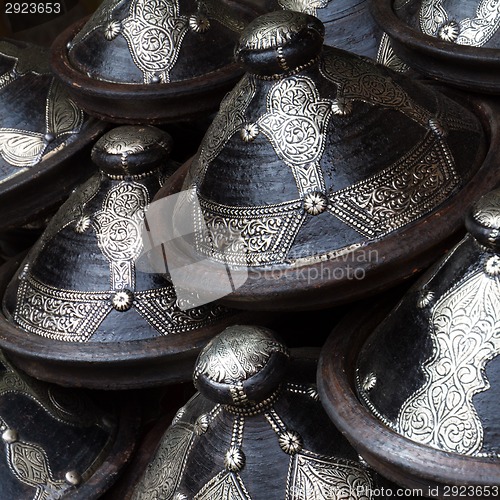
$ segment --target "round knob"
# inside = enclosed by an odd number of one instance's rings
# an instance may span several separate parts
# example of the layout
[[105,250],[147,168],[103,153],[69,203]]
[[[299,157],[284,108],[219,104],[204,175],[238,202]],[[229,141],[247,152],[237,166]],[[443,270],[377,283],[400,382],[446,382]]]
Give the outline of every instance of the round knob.
[[169,158],[172,146],[172,140],[169,134],[155,127],[149,126],[124,126],[115,128],[101,137],[92,150],[92,159],[100,168],[103,172],[113,178],[121,178],[125,176],[142,176],[154,170],[166,162]]
[[466,227],[468,231],[478,242],[486,247],[496,251],[500,251],[500,189],[498,189],[486,194],[475,203],[467,215],[465,221]]
[[196,363],[194,375],[194,383],[198,390],[208,398],[215,402],[239,407],[250,406],[263,402],[273,394],[279,386],[287,370],[289,355],[287,347],[278,341],[271,330],[261,327],[240,325],[226,328],[223,332],[210,341],[200,354]]
[[321,21],[315,17],[303,13],[288,11],[277,11],[259,17],[250,23],[243,32],[236,53],[237,60],[245,65],[246,69],[251,73],[264,76],[281,75],[297,71],[313,63],[321,52],[324,39],[324,27]]

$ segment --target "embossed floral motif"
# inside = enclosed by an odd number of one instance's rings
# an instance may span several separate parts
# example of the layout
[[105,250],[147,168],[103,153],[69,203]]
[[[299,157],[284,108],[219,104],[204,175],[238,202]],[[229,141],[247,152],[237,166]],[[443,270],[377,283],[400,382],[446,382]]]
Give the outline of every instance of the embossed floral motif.
[[232,445],[226,453],[224,459],[224,466],[230,471],[234,472],[238,472],[242,470],[245,465],[246,459],[245,455],[241,449],[241,448]]
[[475,455],[481,451],[483,440],[483,427],[473,404],[473,395],[489,389],[489,384],[484,375],[484,369],[487,362],[500,354],[500,287],[499,276],[488,276],[481,271],[474,271],[438,300],[432,310],[432,326],[429,331],[434,347],[433,353],[423,366],[426,379],[424,385],[408,398],[401,408],[397,420],[397,430],[406,437],[442,450],[468,455]]
[[195,382],[202,373],[211,380],[220,383],[231,384],[244,381],[262,369],[269,360],[273,353],[280,352],[288,356],[288,352],[284,345],[274,340],[267,331],[256,327],[239,326],[237,336],[232,329],[227,329],[207,344],[200,354],[197,363],[194,375]]
[[149,201],[149,193],[143,185],[135,182],[123,181],[109,191],[104,200],[102,210],[93,215],[99,248],[110,263],[113,290],[119,290],[128,288],[133,290],[135,285],[135,267],[134,262],[142,250],[141,226],[144,215],[144,210]]
[[317,16],[317,9],[321,9],[326,7],[330,0],[278,0],[279,5],[284,9],[289,10],[301,12],[305,13],[310,15]]
[[210,26],[210,20],[205,16],[198,13],[189,17],[189,28],[193,31],[197,33],[203,33],[209,30]]
[[466,45],[480,47],[487,43],[494,35],[500,26],[500,0],[480,0],[477,6],[475,17],[471,17],[465,18],[459,21],[450,19],[448,13],[443,5],[443,0],[423,0],[419,12],[419,20],[421,31],[426,34],[432,36],[437,36],[447,41],[454,42],[461,45]]
[[309,214],[314,216],[323,213],[327,209],[327,205],[328,201],[327,197],[322,193],[314,191],[306,194],[304,198],[304,210]]
[[182,41],[188,29],[189,24],[187,17],[179,15],[179,5],[178,0],[132,0],[130,7],[130,15],[122,21],[122,32],[128,43],[131,54],[136,65],[143,73],[145,83],[151,83],[154,76],[161,78],[161,82],[170,82],[169,73],[177,61]]
[[291,457],[291,463],[289,471],[288,484],[285,500],[332,499],[369,500],[374,487],[373,482],[368,472],[352,461],[321,456],[310,452],[302,452]]
[[246,123],[242,128],[240,132],[241,137],[244,142],[252,142],[257,137],[259,133],[259,129],[257,124],[253,123]]
[[104,31],[104,36],[106,40],[111,41],[115,39],[121,32],[122,30],[122,26],[120,21],[114,20],[112,21],[111,21],[105,26]]

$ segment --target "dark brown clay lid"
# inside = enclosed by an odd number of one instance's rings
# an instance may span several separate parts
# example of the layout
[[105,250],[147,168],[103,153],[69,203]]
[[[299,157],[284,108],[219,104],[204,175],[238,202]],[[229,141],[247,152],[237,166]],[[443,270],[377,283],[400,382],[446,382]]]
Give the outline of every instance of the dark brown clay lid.
[[[175,354],[172,349],[182,350],[174,337],[193,334],[193,340],[184,344],[187,351],[198,348],[202,337],[213,335],[213,329],[231,315],[229,310],[216,304],[192,308],[178,300],[172,282],[135,264],[143,251],[142,226],[145,211],[157,189],[176,167],[169,160],[171,140],[169,135],[152,126],[125,126],[111,130],[98,141],[91,155],[101,171],[77,189],[61,208],[23,262],[5,290],[3,305],[7,323],[20,333],[11,342],[29,337],[34,342],[48,342],[47,357],[63,350],[66,361],[82,362],[94,350],[102,355],[101,363],[126,362],[128,357],[146,365],[152,359]],[[116,383],[127,381],[133,384],[141,384],[141,376],[125,371]],[[6,349],[16,349],[10,342],[3,344]],[[34,344],[32,356],[39,355]],[[92,344],[85,355],[85,344]],[[41,379],[46,376],[42,373],[36,373]],[[100,362],[94,356],[93,365]],[[75,380],[82,376],[75,373]],[[121,349],[119,357],[115,352]]]
[[[380,317],[385,306],[377,304],[364,310],[357,309],[335,331],[322,353],[321,394],[333,419],[346,433],[351,442],[376,469],[389,471],[388,477],[409,486],[418,483],[440,487],[440,497],[446,495],[446,485],[500,485],[500,345],[499,324],[500,302],[500,261],[498,239],[500,228],[500,191],[496,190],[484,196],[473,206],[466,219],[468,234],[449,254],[423,275],[385,319]],[[481,499],[487,496],[487,489],[479,487],[474,496]],[[367,410],[360,408],[352,393],[354,389]],[[362,434],[370,433],[374,440],[361,443]],[[351,347],[345,348],[351,335],[354,339]],[[351,389],[344,387],[350,376]],[[332,339],[343,337],[346,341],[336,342]],[[398,457],[389,456],[398,449]]]
[[0,208],[1,215],[0,230],[16,227],[30,222],[36,217],[41,217],[49,210],[53,210],[66,198],[73,187],[90,176],[93,171],[91,165],[75,159],[75,155],[92,142],[104,129],[104,125],[86,116],[54,78],[50,70],[48,50],[31,44],[3,39],[0,43]]
[[360,462],[359,457],[326,417],[307,369],[288,368],[289,352],[270,330],[252,326],[232,326],[214,338],[201,352],[195,367],[194,382],[200,391],[179,411],[158,445],[155,455],[135,489],[132,498],[201,499],[215,498],[224,500],[281,498],[292,499],[352,498],[357,499],[366,498],[377,484],[378,478]]
[[459,203],[451,212],[458,212],[470,180],[476,176],[485,160],[487,144],[481,121],[473,112],[430,87],[426,87],[357,56],[321,45],[323,26],[319,20],[305,14],[284,11],[271,13],[254,20],[244,31],[236,54],[249,71],[224,101],[197,154],[188,165],[183,188],[195,191],[200,207],[193,207],[188,196],[184,208],[197,222],[194,245],[179,243],[179,251],[192,259],[206,258],[208,275],[210,262],[229,264],[239,283],[245,282],[224,300],[245,307],[268,308],[314,307],[350,300],[366,293],[370,287],[382,288],[385,278],[394,283],[418,269],[417,260],[461,227],[461,213],[447,215],[447,228],[441,225],[445,207]]
[[233,61],[233,53],[241,30],[256,14],[244,4],[230,0],[105,0],[88,21],[78,23],[60,36],[53,46],[53,69],[66,85],[69,91],[86,111],[108,120],[124,123],[179,121],[207,114],[216,109],[225,92],[231,88],[243,72]]
[[448,84],[475,91],[498,94],[500,91],[499,64],[500,36],[500,17],[498,1],[492,0],[473,0],[465,2],[458,0],[382,0],[373,4],[372,13],[381,28],[388,33],[396,54],[411,67],[424,75],[433,77]]
[[134,447],[137,422],[137,411],[130,411],[134,404],[129,400],[129,410],[119,412],[108,399],[106,410],[83,391],[65,389],[55,385],[46,384],[33,379],[13,367],[0,352],[0,452],[1,456],[0,479],[0,492],[3,499],[28,500],[42,498],[49,500],[67,498],[85,500],[99,498],[110,487],[129,458]]

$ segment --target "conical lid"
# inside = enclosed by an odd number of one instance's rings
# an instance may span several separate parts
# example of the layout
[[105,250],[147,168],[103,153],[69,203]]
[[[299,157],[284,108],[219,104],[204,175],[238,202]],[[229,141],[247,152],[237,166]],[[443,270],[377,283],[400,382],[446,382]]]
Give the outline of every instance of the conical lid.
[[75,25],[62,35],[53,47],[55,72],[61,77],[82,107],[89,112],[113,121],[128,122],[178,121],[215,110],[225,92],[230,89],[242,72],[233,61],[233,53],[241,30],[256,14],[244,4],[231,0],[105,0],[87,22]]
[[199,391],[179,412],[159,443],[154,457],[134,491],[133,499],[160,498],[165,500],[196,499],[265,499],[272,498],[320,500],[326,498],[367,498],[377,485],[378,477],[362,464],[357,454],[329,421],[320,404],[315,387],[306,368],[288,367],[289,351],[270,330],[252,326],[234,326],[228,328],[209,343],[200,354],[194,371],[194,382]]
[[[289,297],[303,290],[320,292],[321,287],[350,281],[360,294],[370,286],[368,276],[393,260],[403,241],[417,240],[408,246],[407,259],[420,257],[418,246],[426,241],[426,250],[454,230],[449,226],[444,233],[428,223],[438,209],[450,204],[482,165],[485,155],[485,136],[478,118],[469,110],[430,87],[425,87],[389,70],[349,53],[323,46],[323,26],[319,20],[305,14],[283,11],[265,15],[252,22],[243,33],[237,55],[249,71],[223,102],[196,155],[187,167],[188,171],[183,187],[196,193],[199,207],[190,206],[190,197],[179,210],[192,211],[198,228],[194,245],[181,251],[204,257],[209,261],[228,264],[249,273],[248,283],[226,299],[248,304],[269,300],[271,287]],[[301,271],[312,264],[316,265],[315,276]],[[425,234],[416,234],[418,225],[425,222]],[[401,268],[391,272],[409,274],[413,271]],[[458,227],[461,219],[456,217],[451,226]],[[342,269],[336,275],[335,258]],[[336,294],[338,301],[348,295]]]
[[498,462],[500,455],[500,423],[498,416],[500,409],[500,259],[499,252],[500,211],[500,191],[496,190],[486,195],[476,203],[467,217],[466,223],[469,234],[440,262],[425,274],[374,332],[360,352],[356,370],[356,388],[361,399],[374,415],[397,433],[413,441],[441,451],[473,457],[492,457]]
[[108,400],[108,410],[98,404],[84,391],[70,390],[37,381],[18,370],[5,359],[4,355],[0,352],[0,494],[2,498],[20,500],[43,499],[52,500],[64,498],[81,499],[98,499],[112,484],[133,450],[137,421],[129,411],[119,413]]
[[[142,222],[148,204],[163,181],[173,170],[174,166],[168,159],[171,146],[171,136],[153,127],[123,126],[108,132],[95,145],[91,156],[101,171],[77,189],[55,216],[40,239],[29,253],[6,289],[3,304],[7,321],[21,332],[19,340],[26,336],[49,342],[53,349],[59,349],[58,344],[115,344],[123,346],[122,356],[133,359],[141,353],[145,364],[169,344],[169,337],[195,332],[207,332],[230,312],[217,304],[192,308],[178,302],[173,284],[159,275],[139,270],[135,264],[143,249]],[[83,361],[85,350],[76,345],[63,347],[73,361]],[[156,349],[143,351],[148,340],[160,339]],[[93,347],[97,352],[106,353],[105,345]],[[200,338],[195,338],[189,348],[193,350]],[[133,380],[134,373],[124,373],[125,378]],[[110,349],[107,361],[112,362],[114,357]]]
[[2,213],[1,229],[18,226],[40,216],[49,209],[55,209],[75,185],[87,178],[89,169],[75,167],[74,155],[90,143],[104,127],[84,114],[55,79],[50,71],[48,50],[31,44],[3,39],[0,43],[0,209]]

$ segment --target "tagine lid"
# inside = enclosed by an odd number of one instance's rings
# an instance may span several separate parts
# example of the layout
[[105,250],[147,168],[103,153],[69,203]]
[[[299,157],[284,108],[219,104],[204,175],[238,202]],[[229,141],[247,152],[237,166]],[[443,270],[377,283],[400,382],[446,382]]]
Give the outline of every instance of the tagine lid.
[[[32,44],[4,39],[0,39],[0,106],[2,110],[0,121],[0,209],[2,213],[1,230],[26,224],[50,209],[55,209],[77,184],[88,178],[92,171],[92,167],[76,160],[75,155],[91,144],[104,129],[104,125],[85,115],[56,80],[50,70],[48,50]],[[81,163],[75,168],[75,162]]]
[[[316,390],[305,371],[287,369],[290,356],[287,347],[276,339],[272,331],[260,327],[238,325],[230,327],[209,342],[200,354],[194,371],[194,383],[200,391],[180,410],[158,444],[155,455],[132,494],[134,499],[158,496],[177,499],[192,498],[310,498],[337,497],[342,492],[352,498],[363,498],[363,493],[375,487],[378,478],[360,463],[358,456],[342,436],[327,419],[318,399]],[[272,381],[267,375],[275,371]]]
[[257,15],[247,4],[229,0],[105,0],[88,20],[77,23],[60,36],[53,46],[53,69],[85,111],[110,121],[127,123],[180,121],[203,115],[216,109],[225,92],[230,89],[241,75],[241,71],[232,59],[239,34],[245,25]]
[[[323,25],[316,17],[284,10],[256,18],[243,32],[236,55],[248,72],[224,100],[194,159],[186,164],[183,189],[195,191],[198,204],[191,204],[188,197],[184,208],[196,220],[195,242],[180,249],[181,253],[207,258],[205,262],[228,263],[233,274],[248,273],[245,284],[224,300],[243,307],[297,307],[297,302],[288,300],[302,293],[299,307],[318,307],[332,301],[353,300],[374,287],[383,288],[384,275],[394,283],[426,264],[416,262],[420,257],[429,262],[429,249],[441,245],[463,222],[457,210],[447,209],[459,200],[474,199],[473,190],[486,187],[468,183],[485,165],[487,142],[479,116],[482,111],[461,105],[429,86],[423,86],[383,67],[344,51],[322,46]],[[343,287],[349,280],[353,286],[337,294],[324,294],[325,287]],[[363,280],[347,274],[361,267]],[[301,270],[315,266],[312,280]],[[379,258],[372,259],[367,255],[372,248]],[[377,282],[369,280],[371,272],[378,274]],[[419,224],[425,225],[425,231],[417,236]],[[168,188],[159,192],[157,198],[168,194]],[[381,273],[382,266],[390,266],[389,273]]]
[[383,0],[372,6],[372,13],[379,26],[389,34],[395,53],[405,62],[423,75],[430,76],[451,85],[474,91],[497,94],[500,88],[498,76],[498,51],[500,47],[500,35],[498,30],[500,19],[497,2],[479,0],[464,2],[453,0],[433,0],[429,1],[415,0]]
[[[3,325],[13,336],[2,343],[4,348],[32,358],[38,354],[39,344],[46,344],[47,362],[56,362],[61,356],[66,368],[71,373],[71,363],[90,363],[98,369],[100,363],[112,371],[112,364],[140,363],[146,365],[139,375],[129,370],[116,374],[117,380],[102,379],[102,384],[121,383],[140,384],[147,368],[169,357],[193,357],[202,344],[232,315],[229,310],[217,304],[201,305],[194,307],[178,299],[172,282],[138,264],[144,250],[143,225],[144,214],[156,191],[176,167],[169,159],[172,142],[169,135],[152,126],[124,126],[113,129],[102,137],[93,148],[92,157],[100,171],[77,189],[61,208],[7,285],[3,299]],[[98,376],[81,372],[73,375],[75,384],[92,377],[92,384],[100,384]],[[54,376],[44,372],[46,366],[22,365],[26,371],[36,370],[39,378]],[[163,369],[165,378],[177,368],[173,363],[170,369]],[[162,378],[161,371],[156,374],[158,384]],[[26,350],[28,338],[33,344]],[[4,272],[3,280],[8,280],[8,273]],[[65,383],[71,383],[72,377],[68,376]]]
[[371,466],[388,478],[408,488],[423,488],[430,497],[445,497],[451,485],[464,491],[468,488],[475,498],[486,498],[500,485],[498,405],[500,373],[498,335],[499,263],[498,244],[500,193],[497,189],[478,199],[466,216],[467,235],[411,287],[395,307],[395,297],[385,296],[354,308],[332,332],[321,352],[318,374],[319,393],[327,413]]
[[131,405],[129,401],[130,410],[121,410],[109,401],[106,408],[96,402],[85,392],[66,389],[35,380],[18,370],[0,352],[0,428],[1,446],[0,489],[4,498],[28,499],[37,498],[58,498],[93,499],[98,498],[110,487],[129,458],[134,447],[137,419]]

